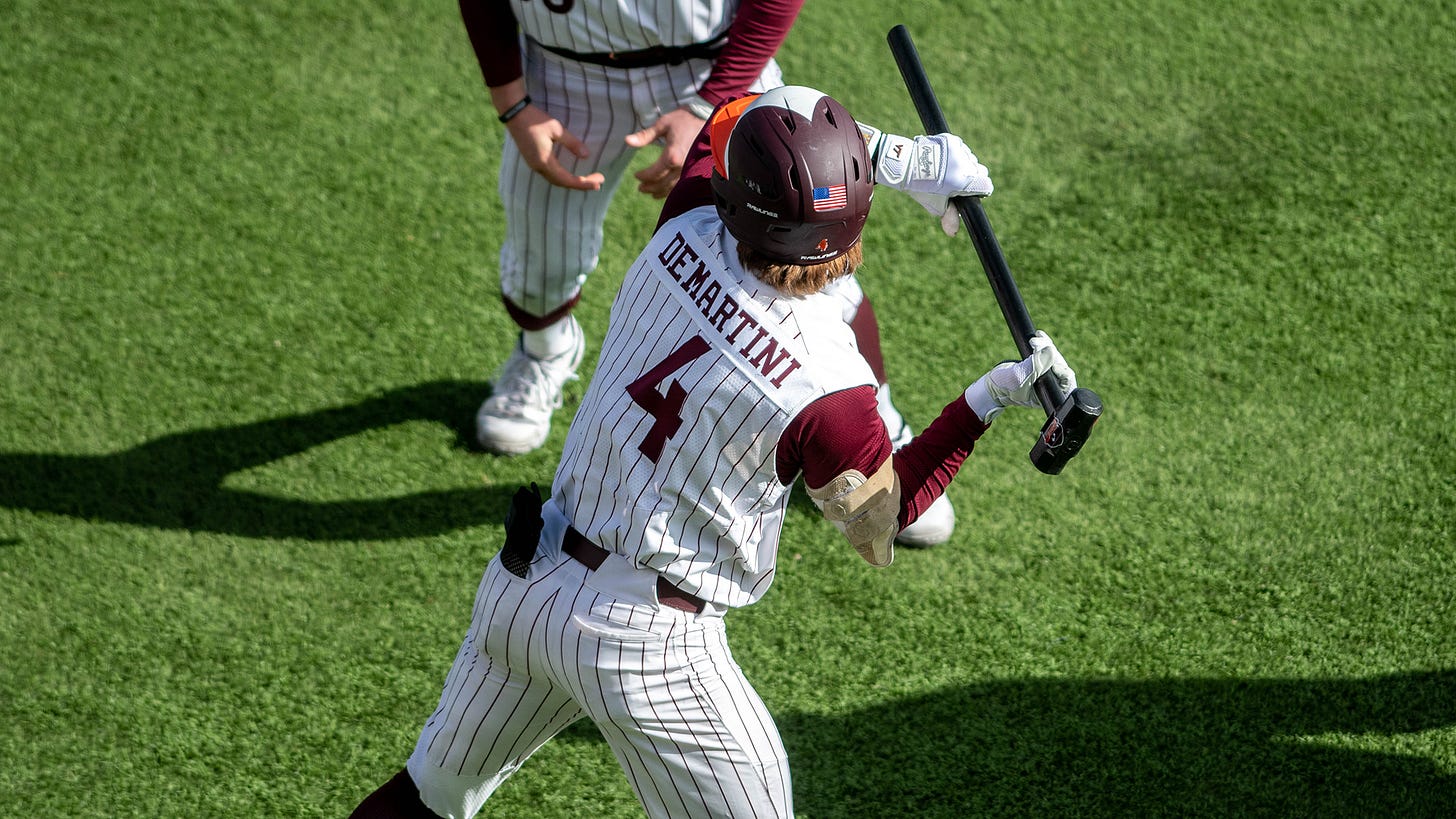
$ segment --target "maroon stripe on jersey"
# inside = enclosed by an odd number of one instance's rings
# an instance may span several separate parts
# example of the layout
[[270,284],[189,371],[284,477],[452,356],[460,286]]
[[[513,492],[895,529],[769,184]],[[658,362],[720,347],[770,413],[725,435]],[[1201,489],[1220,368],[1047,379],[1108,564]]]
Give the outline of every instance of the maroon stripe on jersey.
[[[647,15],[641,14],[628,18],[621,14],[622,5],[614,4],[618,12],[618,18],[621,25],[621,36],[628,42],[650,43],[659,38],[649,37],[647,28],[643,22]],[[628,22],[636,23],[637,33],[636,37],[632,37],[627,34]]]
[[[645,457],[635,447],[617,452],[608,436],[600,436],[598,450],[593,452],[591,462],[604,464],[601,474],[611,474],[611,464],[619,459],[623,462],[622,473],[628,473]],[[638,300],[641,305],[660,305],[653,315],[655,320],[648,320],[645,315],[623,322],[622,326],[628,328],[660,325],[664,319],[673,313],[668,304],[671,294],[662,283],[654,283],[654,292]],[[603,426],[620,430],[623,424],[631,424],[632,428],[628,438],[635,441],[643,437],[642,430],[653,423],[653,419],[634,404],[623,404],[622,414],[610,419],[610,426],[604,421]],[[641,350],[662,349],[651,339],[639,339],[639,345],[630,348],[610,341],[605,346],[608,350],[619,346],[623,351],[623,359],[604,360],[598,371],[605,373],[623,372],[627,357],[637,358]],[[568,516],[589,531],[599,519],[614,513],[614,499],[605,492],[597,496],[589,516],[584,520],[575,513]],[[679,333],[674,346],[680,345],[695,331],[690,324]],[[655,362],[645,361],[639,367],[644,368],[652,366]],[[635,373],[624,373],[623,380],[630,378]],[[641,502],[638,496],[633,502]]]
[[[674,349],[696,334],[696,327],[690,322],[686,322],[684,327],[677,337],[676,341],[669,346],[657,344],[655,349]],[[672,454],[664,465],[660,459],[656,462],[658,471],[662,474],[670,474],[680,451],[680,445],[673,445]],[[701,382],[701,378],[689,384],[682,381],[683,371],[678,371],[676,380],[681,384],[689,395],[693,394]],[[664,305],[659,315],[672,316],[675,312],[668,301],[659,302]],[[643,545],[646,532],[633,532],[637,539],[638,548]],[[638,463],[646,457],[634,448],[635,460]],[[633,503],[640,507],[643,495],[639,493],[637,497],[633,498]],[[643,487],[642,492],[655,492],[658,488],[648,485]],[[677,437],[679,441],[686,439],[687,435],[680,430]],[[645,366],[651,366],[654,362],[645,362]],[[694,426],[701,419],[694,418]],[[647,340],[647,344],[651,344],[651,340]],[[629,551],[638,551],[637,548]],[[644,325],[636,324],[640,327]]]
[[[569,43],[573,50],[589,47],[591,42],[579,42],[570,36],[571,30],[564,15],[550,12],[550,7],[543,3],[541,8],[534,12],[537,23],[535,28],[526,28],[526,32],[547,30],[551,32],[549,36],[550,41],[554,43],[564,42]],[[545,25],[540,25],[540,20],[546,20]]]
[[[719,463],[714,471],[714,476],[705,481],[702,493],[691,501],[699,507],[703,507],[706,494],[716,488],[720,488],[727,482],[719,478],[720,473],[734,474],[738,466],[755,451],[755,447],[750,445],[744,447],[738,459],[731,463]],[[754,416],[752,411],[768,401],[766,396],[759,394],[753,404],[744,414],[738,425],[728,436],[729,440],[744,441],[749,437],[744,434],[744,427]],[[711,522],[711,517],[699,527],[699,539],[691,540],[686,535],[686,519],[683,524],[684,528],[679,534],[680,542],[703,542],[702,536]],[[730,497],[729,501],[737,501],[748,487],[746,483]],[[743,570],[739,569],[734,572],[735,576],[731,578],[736,586],[741,580]],[[717,545],[721,545],[724,539],[721,533],[712,540]],[[753,434],[755,442],[765,431],[761,428]],[[736,405],[742,402],[735,398],[733,404]],[[706,454],[701,452],[699,460]],[[755,567],[761,570],[766,567]]]

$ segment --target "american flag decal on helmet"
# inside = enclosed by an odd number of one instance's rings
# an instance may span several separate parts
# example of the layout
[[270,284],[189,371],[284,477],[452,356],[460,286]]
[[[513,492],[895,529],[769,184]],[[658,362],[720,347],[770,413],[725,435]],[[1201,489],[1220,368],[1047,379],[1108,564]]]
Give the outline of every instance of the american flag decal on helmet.
[[847,205],[847,197],[846,186],[841,184],[822,187],[817,187],[812,190],[813,210],[819,212],[842,208]]

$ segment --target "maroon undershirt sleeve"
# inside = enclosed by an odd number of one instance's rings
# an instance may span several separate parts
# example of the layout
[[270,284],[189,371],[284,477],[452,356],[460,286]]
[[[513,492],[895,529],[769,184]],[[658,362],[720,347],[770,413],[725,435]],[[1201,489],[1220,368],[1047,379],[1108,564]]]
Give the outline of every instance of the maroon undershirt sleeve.
[[903,510],[901,516],[901,527],[908,525],[943,493],[988,427],[976,415],[963,398],[959,396],[944,407],[940,416],[923,431],[895,453],[894,468],[901,481]]
[[[775,468],[781,481],[787,483],[800,473],[809,487],[821,487],[843,472],[853,468],[868,476],[881,466],[891,450],[888,435],[878,415],[874,388],[861,386],[822,397],[801,411],[780,439]],[[895,453],[893,465],[901,484],[900,527],[908,526],[943,493],[987,427],[976,416],[962,398],[957,397],[925,431]]]
[[517,20],[507,0],[459,0],[462,19],[487,86],[495,87],[507,84],[523,75]]
[[784,42],[805,0],[743,0],[729,29],[727,43],[716,59],[711,74],[699,89],[699,95],[709,103],[716,105],[745,92],[760,76],[765,66]]
[[861,386],[829,394],[814,401],[797,415],[782,435],[776,457],[776,470],[781,482],[787,484],[801,473],[808,487],[823,487],[843,472],[854,469],[868,476],[878,469],[892,452],[888,435],[878,415],[874,388]]

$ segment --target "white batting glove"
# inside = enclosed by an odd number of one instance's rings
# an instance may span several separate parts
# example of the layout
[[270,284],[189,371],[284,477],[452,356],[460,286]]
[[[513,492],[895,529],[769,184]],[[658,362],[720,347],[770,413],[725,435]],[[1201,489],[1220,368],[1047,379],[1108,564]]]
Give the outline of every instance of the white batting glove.
[[1035,393],[1034,384],[1044,373],[1051,373],[1065,395],[1075,390],[1077,385],[1075,374],[1045,332],[1037,331],[1030,340],[1032,354],[1020,362],[1003,362],[981,377],[965,391],[965,401],[984,423],[989,423],[1007,406],[1037,406],[1039,402]]
[[876,172],[876,182],[906,192],[934,216],[938,217],[945,234],[955,236],[961,224],[956,209],[950,206],[949,197],[968,195],[987,197],[994,190],[988,171],[959,136],[948,133],[910,138],[888,133],[860,124],[870,149]]

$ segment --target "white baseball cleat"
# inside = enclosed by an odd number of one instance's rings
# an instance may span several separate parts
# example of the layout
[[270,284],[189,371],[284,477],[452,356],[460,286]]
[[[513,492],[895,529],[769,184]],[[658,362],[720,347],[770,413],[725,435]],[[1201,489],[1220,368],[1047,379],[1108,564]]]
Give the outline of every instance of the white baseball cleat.
[[509,455],[525,454],[541,446],[548,436],[553,412],[562,405],[564,384],[576,378],[576,371],[583,357],[585,348],[584,335],[578,332],[572,349],[550,359],[538,359],[527,353],[520,338],[493,383],[492,395],[481,405],[476,416],[476,437],[481,446],[492,452]]

